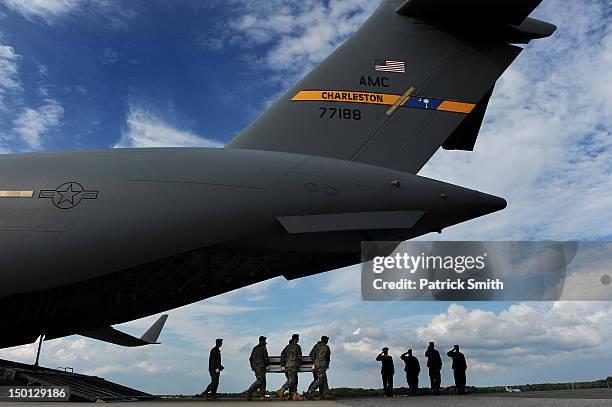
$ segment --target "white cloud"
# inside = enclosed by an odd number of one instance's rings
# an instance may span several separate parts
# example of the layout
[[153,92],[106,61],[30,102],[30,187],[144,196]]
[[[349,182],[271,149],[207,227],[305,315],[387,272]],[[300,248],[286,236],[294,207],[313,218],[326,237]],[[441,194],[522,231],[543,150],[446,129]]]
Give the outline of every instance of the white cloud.
[[321,287],[321,291],[328,294],[341,295],[349,294],[354,298],[360,296],[361,270],[361,265],[355,265],[336,270],[333,274],[329,274],[325,276],[327,282]]
[[146,371],[144,372],[155,374],[164,372],[168,372],[172,371],[172,370],[171,366],[162,364],[157,364],[146,361],[142,361],[135,364],[135,366],[139,369]]
[[241,289],[246,296],[247,301],[255,302],[263,300],[267,298],[270,291],[275,285],[278,279],[270,279],[252,285]]
[[[456,343],[461,344],[480,360],[505,365],[519,363],[522,358],[535,354],[546,357],[555,357],[566,352],[578,352],[583,355],[612,355],[604,349],[606,335],[611,334],[612,307],[604,303],[575,303],[557,302],[548,310],[542,310],[525,303],[513,305],[498,314],[493,312],[479,309],[468,310],[460,305],[452,304],[445,313],[437,315],[426,325],[417,328],[411,336],[418,342],[425,343],[430,340],[434,340],[442,346],[449,347]],[[603,312],[605,316],[593,321],[591,315]]]
[[198,40],[209,49],[218,50],[225,44],[251,49],[255,46],[266,46],[266,53],[262,56],[251,55],[258,63],[277,74],[269,81],[281,84],[285,88],[297,81],[336,48],[366,20],[377,7],[380,1],[347,0],[343,1],[321,2],[317,1],[299,2],[288,0],[265,2],[254,2],[246,0],[237,0],[233,2],[241,11],[240,15],[222,23],[221,38],[210,35],[201,35]]
[[18,75],[18,64],[20,57],[15,51],[13,47],[0,43],[0,112],[7,109],[5,98],[8,95],[22,90]]
[[53,23],[56,19],[69,13],[78,7],[84,0],[1,0],[5,5],[18,12],[27,18],[41,18],[48,23]]
[[56,23],[60,20],[72,16],[77,16],[80,18],[86,18],[92,22],[112,29],[119,30],[127,28],[128,21],[134,17],[136,13],[131,4],[114,0],[0,0],[0,3],[17,12],[30,21],[43,20],[47,25],[52,25]]
[[252,312],[257,311],[263,309],[260,307],[254,307],[237,305],[227,304],[223,304],[212,302],[202,302],[197,308],[199,313],[209,313],[217,315],[227,315],[248,312]]
[[470,367],[471,372],[472,371],[481,372],[481,371],[486,372],[494,371],[496,369],[496,365],[492,363],[482,362],[476,359],[468,358],[467,363]]
[[118,143],[112,147],[117,148],[167,147],[222,147],[222,144],[213,140],[202,138],[188,131],[180,130],[163,121],[151,113],[142,109],[136,108],[131,108],[127,118],[127,129]]
[[108,47],[104,49],[103,53],[99,58],[99,59],[103,64],[108,65],[112,65],[119,61],[123,56],[122,54],[111,48]]
[[[41,98],[37,106],[33,102],[29,106],[23,101],[24,89],[19,77],[19,63],[22,57],[16,53],[13,47],[0,43],[0,112],[7,113],[6,118],[13,118],[6,121],[12,122],[12,126],[2,123],[6,130],[0,134],[0,153],[9,153],[18,150],[37,150],[42,148],[46,136],[54,129],[61,127],[64,109],[60,102],[50,97],[46,85],[39,85],[38,94]],[[41,76],[46,75],[46,66],[38,64],[37,68]]]
[[25,108],[17,117],[13,123],[13,131],[30,149],[40,149],[45,135],[48,131],[61,125],[61,120],[64,113],[64,109],[60,103],[53,99],[46,99],[45,104],[35,109],[31,108]]

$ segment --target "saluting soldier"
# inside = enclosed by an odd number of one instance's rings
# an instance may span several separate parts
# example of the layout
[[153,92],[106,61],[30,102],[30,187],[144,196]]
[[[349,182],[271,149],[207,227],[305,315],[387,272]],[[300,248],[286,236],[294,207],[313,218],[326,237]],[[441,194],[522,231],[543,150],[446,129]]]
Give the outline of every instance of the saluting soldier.
[[381,362],[381,374],[382,378],[385,397],[394,397],[393,388],[394,365],[392,357],[388,353],[389,347],[383,347],[381,353],[377,356],[376,360]]
[[264,336],[260,336],[258,345],[255,346],[252,351],[249,359],[250,365],[255,374],[256,380],[245,393],[246,400],[252,400],[252,396],[255,391],[260,390],[260,399],[265,400],[269,400],[266,396],[266,374],[269,363],[269,359],[266,346],[267,342],[266,343],[267,338]]
[[434,342],[430,342],[425,355],[428,359],[427,366],[428,367],[432,393],[437,395],[439,393],[441,382],[441,376],[440,372],[442,368],[442,361],[439,352],[435,348]]
[[459,349],[459,345],[454,345],[454,348],[447,353],[447,357],[448,356],[452,358],[452,367],[454,374],[455,384],[457,393],[461,394],[465,394],[466,378],[467,363],[464,355]]
[[407,382],[410,390],[410,395],[416,395],[418,388],[419,377],[420,369],[420,365],[418,359],[412,355],[412,349],[409,349],[408,351],[401,355],[401,359],[405,362],[405,369]]
[[316,375],[314,380],[309,387],[308,391],[303,394],[310,400],[314,400],[314,391],[318,388],[320,393],[321,399],[325,399],[328,388],[327,377],[326,372],[329,367],[331,350],[328,345],[329,338],[326,336],[322,336],[320,341],[315,345],[310,353],[310,355],[313,360],[313,364]]
[[206,400],[217,400],[217,391],[220,377],[220,373],[224,368],[221,363],[221,354],[220,349],[222,345],[223,339],[219,338],[215,340],[215,346],[211,349],[209,357],[209,372],[211,377],[211,381],[202,394]]
[[302,400],[304,398],[297,393],[298,381],[298,372],[302,362],[302,353],[300,345],[298,344],[299,340],[299,334],[293,334],[290,344],[286,346],[285,358],[281,357],[281,367],[286,370],[287,380],[277,392],[279,398],[284,399],[284,394],[286,390],[289,390],[289,399],[297,401]]

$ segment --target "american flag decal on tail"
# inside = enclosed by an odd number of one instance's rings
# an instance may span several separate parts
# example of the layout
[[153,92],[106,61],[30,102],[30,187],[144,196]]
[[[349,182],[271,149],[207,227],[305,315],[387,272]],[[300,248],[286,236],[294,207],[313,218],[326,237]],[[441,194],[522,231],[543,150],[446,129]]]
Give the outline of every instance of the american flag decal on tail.
[[390,72],[405,73],[405,61],[388,60],[377,59],[375,62],[375,71]]

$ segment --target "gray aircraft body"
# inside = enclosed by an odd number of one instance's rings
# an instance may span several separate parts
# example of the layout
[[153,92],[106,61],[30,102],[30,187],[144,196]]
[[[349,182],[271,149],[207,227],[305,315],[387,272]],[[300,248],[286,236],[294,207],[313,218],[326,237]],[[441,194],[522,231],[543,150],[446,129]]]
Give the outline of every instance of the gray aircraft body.
[[415,175],[439,148],[472,150],[496,81],[522,50],[517,44],[552,35],[555,26],[528,16],[541,0],[407,0],[389,0],[348,40],[223,149],[168,148],[0,155],[0,348],[30,343],[43,334],[47,340],[77,333],[129,347],[155,342],[156,335],[136,339],[112,329],[111,325],[151,315],[281,275],[293,279],[360,262],[360,241],[375,240],[406,240],[505,208],[503,198]]

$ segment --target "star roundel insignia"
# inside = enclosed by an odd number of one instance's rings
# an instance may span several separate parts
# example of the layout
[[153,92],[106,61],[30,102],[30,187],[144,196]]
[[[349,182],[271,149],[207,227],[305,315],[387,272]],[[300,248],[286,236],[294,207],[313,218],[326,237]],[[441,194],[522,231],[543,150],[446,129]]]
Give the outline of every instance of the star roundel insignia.
[[62,209],[70,209],[75,207],[84,199],[97,199],[98,191],[86,191],[81,184],[76,182],[68,182],[61,185],[54,190],[42,190],[39,194],[39,198],[50,198],[56,207]]

